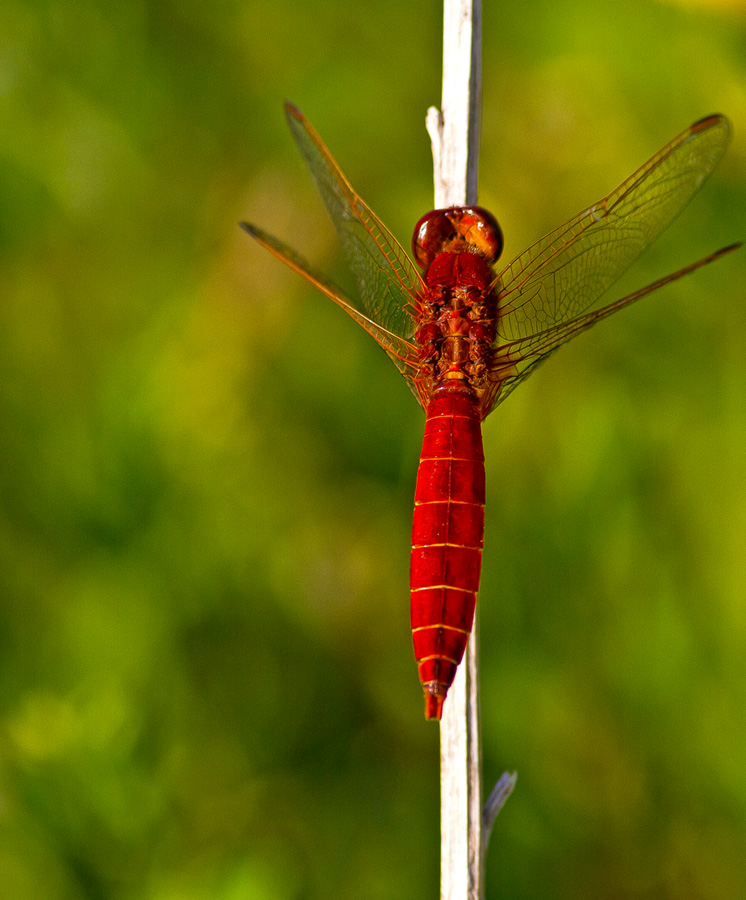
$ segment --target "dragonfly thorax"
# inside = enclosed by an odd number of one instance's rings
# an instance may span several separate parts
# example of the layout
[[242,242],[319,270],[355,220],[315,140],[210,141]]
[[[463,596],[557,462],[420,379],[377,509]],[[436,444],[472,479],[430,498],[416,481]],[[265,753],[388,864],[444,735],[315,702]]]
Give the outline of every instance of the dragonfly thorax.
[[497,297],[491,287],[494,277],[491,267],[482,255],[470,251],[460,252],[442,252],[431,261],[426,278],[427,290],[421,299],[415,338],[418,342],[422,376],[437,382],[443,379],[465,381],[478,393],[483,385],[493,353],[492,348],[496,333]]

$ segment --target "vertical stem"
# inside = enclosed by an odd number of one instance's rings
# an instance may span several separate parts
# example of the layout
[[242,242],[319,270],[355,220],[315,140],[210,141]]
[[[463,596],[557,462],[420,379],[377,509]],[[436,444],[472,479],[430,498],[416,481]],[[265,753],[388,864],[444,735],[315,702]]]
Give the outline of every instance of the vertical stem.
[[[483,895],[481,872],[482,847],[481,772],[478,683],[477,618],[465,655],[445,703],[441,725],[441,900],[480,900]],[[427,125],[432,140],[435,174],[435,208],[476,202],[481,74],[481,0],[444,0],[443,78],[442,111],[428,110]]]
[[443,75],[442,98],[442,112],[432,107],[428,112],[428,129],[433,143],[435,195],[435,208],[476,203],[481,102],[481,0],[444,0]]
[[477,623],[475,618],[475,626],[467,646],[466,654],[445,702],[441,726],[441,900],[481,900],[483,893],[482,862],[484,857],[483,846],[481,791],[481,754],[479,718]]

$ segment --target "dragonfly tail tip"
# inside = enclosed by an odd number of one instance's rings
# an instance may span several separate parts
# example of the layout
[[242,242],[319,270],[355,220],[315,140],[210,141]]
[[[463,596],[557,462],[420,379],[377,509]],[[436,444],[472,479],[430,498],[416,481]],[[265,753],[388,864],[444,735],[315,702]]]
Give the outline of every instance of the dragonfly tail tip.
[[425,693],[425,718],[428,720],[440,720],[442,713],[443,703],[445,699],[444,695],[432,693],[426,690]]

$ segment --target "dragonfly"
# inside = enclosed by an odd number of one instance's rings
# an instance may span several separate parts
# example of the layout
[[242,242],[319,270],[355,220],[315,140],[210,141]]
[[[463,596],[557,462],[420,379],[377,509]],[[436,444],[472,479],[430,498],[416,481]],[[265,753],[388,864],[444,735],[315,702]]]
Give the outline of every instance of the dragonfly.
[[413,259],[353,188],[314,129],[294,104],[284,106],[288,125],[332,220],[360,294],[353,299],[285,243],[253,224],[242,222],[240,227],[344,310],[380,344],[406,381],[427,415],[415,490],[410,573],[411,619],[414,653],[424,694],[426,719],[438,719],[472,629],[481,574],[484,530],[485,474],[481,421],[559,347],[617,311],[741,246],[732,244],[607,305],[593,308],[602,296],[683,209],[717,165],[728,145],[731,129],[724,115],[711,115],[698,121],[671,141],[609,195],[585,209],[501,267],[496,266],[503,247],[502,231],[491,213],[475,205],[430,211],[417,222],[412,242]]

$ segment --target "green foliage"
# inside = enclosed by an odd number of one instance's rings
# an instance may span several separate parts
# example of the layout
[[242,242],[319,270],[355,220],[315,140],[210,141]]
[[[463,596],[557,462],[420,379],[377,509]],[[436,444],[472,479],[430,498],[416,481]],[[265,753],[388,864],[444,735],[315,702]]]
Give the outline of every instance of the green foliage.
[[[438,873],[438,730],[424,721],[408,631],[408,538],[422,414],[388,359],[343,314],[258,250],[236,226],[241,218],[258,221],[344,281],[334,236],[284,126],[281,100],[293,99],[313,121],[362,195],[402,239],[432,200],[424,110],[439,99],[440,12],[432,3],[159,2],[153,3],[3,0],[0,26],[0,896],[21,900],[288,900],[421,898],[436,896]],[[481,607],[486,778],[517,767],[519,786],[497,822],[488,866],[488,897],[733,899],[746,886],[746,552],[746,307],[743,251],[654,296],[559,353],[487,422],[488,528]],[[737,129],[733,149],[702,195],[616,291],[634,288],[745,235],[743,22],[724,9],[634,1],[612,5],[533,2],[485,8],[482,200],[504,225],[508,257],[616,185],[676,132],[710,111],[729,113]]]

